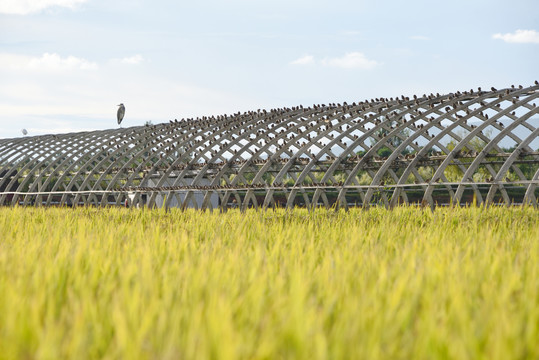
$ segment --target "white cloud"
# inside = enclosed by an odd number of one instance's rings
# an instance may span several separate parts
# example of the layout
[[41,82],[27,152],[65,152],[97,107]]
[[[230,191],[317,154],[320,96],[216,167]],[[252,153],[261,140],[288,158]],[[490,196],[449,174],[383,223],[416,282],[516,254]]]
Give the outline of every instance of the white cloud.
[[41,72],[58,72],[74,70],[97,70],[98,66],[96,62],[91,62],[85,59],[72,56],[62,58],[61,56],[55,53],[45,53],[40,57],[33,57],[24,55],[0,53],[0,66],[6,68],[14,70],[27,70]]
[[376,61],[368,59],[363,53],[359,52],[352,52],[344,55],[345,56],[340,57],[325,59],[322,62],[323,65],[348,69],[371,69],[378,65]]
[[73,56],[69,56],[64,58],[55,53],[44,53],[41,57],[37,58],[31,58],[28,64],[28,68],[35,70],[48,70],[57,71],[78,69],[83,70],[97,70],[98,66],[95,62],[91,62],[87,60]]
[[511,43],[539,43],[539,32],[535,30],[521,30],[519,29],[512,33],[501,34],[501,33],[494,34],[492,37],[495,39],[500,39],[506,42]]
[[368,59],[363,53],[359,52],[353,52],[347,53],[341,57],[325,58],[321,60],[315,60],[314,56],[310,55],[306,55],[295,60],[289,63],[295,65],[305,65],[317,63],[326,66],[343,68],[348,69],[370,69],[378,65],[376,61]]
[[4,69],[15,70],[21,69],[24,67],[23,64],[28,64],[30,57],[22,55],[5,53],[0,53],[0,69]]
[[0,3],[0,13],[9,14],[24,15],[41,11],[47,8],[56,6],[59,7],[65,7],[73,9],[78,5],[83,3],[88,0],[2,0]]
[[310,64],[314,63],[314,57],[311,55],[306,55],[291,62],[290,64],[295,65],[303,65]]
[[129,64],[138,64],[145,60],[144,59],[140,54],[136,54],[136,55],[130,57],[126,57],[120,60],[122,63]]

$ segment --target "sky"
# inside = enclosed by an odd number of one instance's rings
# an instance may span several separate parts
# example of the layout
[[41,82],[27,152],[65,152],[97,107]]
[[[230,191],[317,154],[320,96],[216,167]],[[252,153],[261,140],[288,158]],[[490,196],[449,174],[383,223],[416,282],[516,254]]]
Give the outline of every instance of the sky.
[[539,0],[474,0],[430,1],[369,0],[198,0],[0,0],[0,138],[20,137],[26,128],[29,136],[116,128],[117,104],[125,104],[126,112],[122,127],[138,126],[150,121],[155,124],[178,119],[311,104],[352,102],[375,98],[456,92],[474,88],[507,87],[513,84],[528,86],[539,79]]

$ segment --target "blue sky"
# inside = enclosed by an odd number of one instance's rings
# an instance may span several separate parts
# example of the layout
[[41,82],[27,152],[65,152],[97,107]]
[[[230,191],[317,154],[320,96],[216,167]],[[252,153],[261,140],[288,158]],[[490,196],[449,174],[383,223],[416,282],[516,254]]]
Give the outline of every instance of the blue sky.
[[125,127],[145,124],[148,119],[157,124],[172,119],[289,106],[361,100],[369,98],[419,94],[516,85],[530,85],[539,78],[539,0],[505,1],[492,0],[442,1],[250,0],[215,1],[83,0],[0,0],[0,138],[19,137],[23,128],[28,129],[29,135],[116,128],[116,105],[122,102],[126,105]]

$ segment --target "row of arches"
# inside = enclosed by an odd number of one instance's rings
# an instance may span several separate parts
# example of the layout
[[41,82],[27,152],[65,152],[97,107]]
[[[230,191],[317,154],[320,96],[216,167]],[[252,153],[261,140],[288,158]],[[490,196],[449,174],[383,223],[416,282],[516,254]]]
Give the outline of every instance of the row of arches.
[[529,87],[515,86],[487,91],[476,89],[442,95],[436,94],[408,97],[368,99],[351,103],[316,105],[253,111],[192,119],[176,119],[163,124],[87,132],[4,139],[0,139],[0,205],[93,205],[172,206],[214,209],[285,206],[338,207],[383,205],[389,207],[404,203],[430,205],[478,203],[504,205],[528,203],[537,206],[539,175],[539,111],[536,105],[539,89],[537,84]]

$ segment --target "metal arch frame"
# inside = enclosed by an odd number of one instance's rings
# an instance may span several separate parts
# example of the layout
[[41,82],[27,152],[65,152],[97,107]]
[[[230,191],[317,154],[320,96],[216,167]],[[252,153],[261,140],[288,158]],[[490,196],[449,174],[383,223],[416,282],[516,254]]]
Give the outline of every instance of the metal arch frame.
[[[476,130],[467,125],[467,120],[481,113],[486,109],[482,107],[461,118],[454,121],[451,116],[463,109],[455,109],[446,113],[437,123],[445,119],[453,121],[453,124],[444,128],[441,133],[436,136],[431,143],[426,146],[425,149],[432,145],[438,146],[442,145],[437,140],[442,135],[449,135],[455,139],[461,139],[451,152],[446,151],[447,156],[432,177],[436,180],[442,176],[447,167],[461,149],[470,144],[470,141],[476,136],[486,143],[490,143],[490,140],[480,131],[485,128],[486,124],[490,124],[496,128],[500,129],[496,124],[492,124],[492,118],[488,123],[484,123],[478,126]],[[459,126],[470,132],[469,135],[462,139],[450,130]],[[431,194],[434,189],[434,183],[430,182],[424,196],[424,200],[432,204]],[[481,195],[477,188],[476,184],[470,183],[477,197],[481,201]],[[489,94],[477,99],[471,104],[480,102],[489,97]],[[517,136],[511,133],[506,134],[517,142],[520,140]],[[460,202],[460,197],[452,199],[456,203]],[[415,166],[414,161],[408,167]],[[493,145],[500,151],[496,144]],[[481,116],[482,120],[485,121],[484,117]],[[406,170],[403,178],[407,174]],[[465,183],[465,179],[460,181]],[[457,163],[461,169],[460,163]],[[403,179],[400,180],[401,184]],[[518,173],[518,167],[516,171]]]
[[[42,139],[35,139],[35,143],[36,147],[26,146],[20,153],[20,154],[5,165],[4,168],[9,169],[7,174],[11,174],[15,170],[19,173],[24,174],[25,171],[29,170],[36,158],[32,158],[30,155],[37,152],[38,146],[42,146],[47,143]],[[21,162],[27,162],[20,169],[14,169],[13,166],[10,166],[10,162],[12,164],[18,160]],[[11,188],[15,183],[18,177],[13,177],[13,179],[7,184],[7,188]],[[2,194],[0,198],[0,204],[4,201],[6,194]],[[26,182],[24,181],[18,186],[23,188]],[[31,170],[35,170],[34,166]]]
[[[143,194],[148,194],[146,206],[157,206],[159,194],[166,195],[163,206],[171,206],[174,199],[180,206],[213,210],[212,194],[217,194],[222,211],[230,206],[266,208],[280,204],[290,209],[299,203],[307,207],[349,207],[350,201],[365,208],[378,203],[390,208],[401,203],[418,203],[434,207],[438,200],[435,191],[443,192],[453,205],[467,203],[463,193],[470,188],[479,204],[512,203],[510,186],[520,190],[522,203],[538,206],[537,191],[539,183],[539,148],[536,152],[529,145],[539,137],[539,127],[529,122],[539,110],[532,102],[539,98],[539,84],[535,86],[486,91],[468,91],[449,94],[366,100],[349,105],[345,103],[253,111],[229,115],[177,120],[164,124],[88,132],[0,140],[0,204],[45,205],[64,204],[103,206],[128,202],[134,205],[143,203]],[[518,144],[512,152],[506,154],[499,144],[506,137]],[[448,181],[447,170],[454,166],[462,175],[459,180]],[[469,153],[478,139],[484,146],[477,153],[462,155],[466,148]],[[524,174],[518,164],[530,164],[534,175]],[[361,184],[358,176],[364,172],[372,179],[368,185]],[[474,175],[482,170],[491,178],[475,181]],[[530,132],[522,139],[514,130],[522,127]],[[422,177],[421,168],[430,167],[433,176]],[[379,154],[381,148],[388,148],[391,154],[383,159]],[[509,170],[518,180],[503,180]],[[490,130],[497,131],[491,139],[485,133]],[[452,148],[447,147],[447,138],[454,142]],[[439,149],[434,156],[431,149]]]

